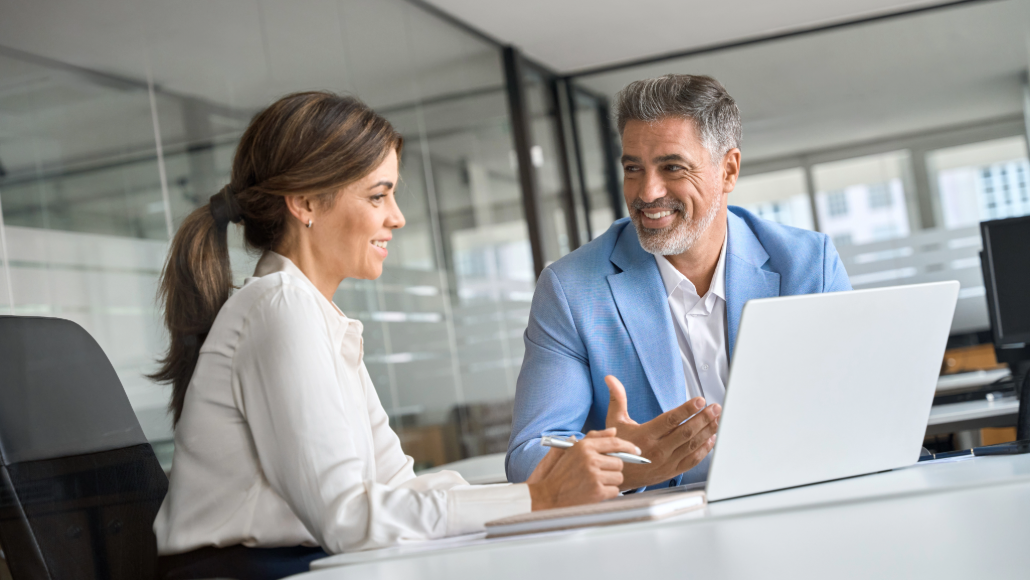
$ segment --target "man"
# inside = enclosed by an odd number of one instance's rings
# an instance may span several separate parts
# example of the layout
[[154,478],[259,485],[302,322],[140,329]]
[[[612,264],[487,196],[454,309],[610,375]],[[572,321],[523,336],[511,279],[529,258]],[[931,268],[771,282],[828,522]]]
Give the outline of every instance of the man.
[[734,101],[718,81],[706,76],[672,75],[630,84],[617,95],[615,108],[623,146],[624,194],[630,218],[616,221],[605,234],[546,268],[538,281],[525,338],[526,351],[517,386],[513,430],[505,463],[509,481],[524,481],[547,450],[538,443],[541,434],[576,435],[591,429],[617,427],[618,436],[636,444],[651,465],[625,465],[622,490],[683,484],[705,480],[743,306],[750,299],[851,289],[837,252],[825,234],[778,225],[726,203],[740,173],[740,115]]

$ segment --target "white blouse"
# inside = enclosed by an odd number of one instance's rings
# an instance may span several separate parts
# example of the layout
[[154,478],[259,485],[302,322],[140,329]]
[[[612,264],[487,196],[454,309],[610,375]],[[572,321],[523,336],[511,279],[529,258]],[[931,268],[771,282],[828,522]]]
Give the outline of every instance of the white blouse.
[[526,484],[471,486],[452,470],[415,477],[412,459],[404,454],[363,364],[362,323],[348,318],[322,295],[288,258],[266,251],[253,276],[223,305],[202,347],[175,432],[175,448],[169,488],[154,525],[160,555],[181,553],[206,546],[224,547],[240,544],[250,547],[321,546],[330,553],[360,550],[483,530],[486,521],[531,511],[530,495]]

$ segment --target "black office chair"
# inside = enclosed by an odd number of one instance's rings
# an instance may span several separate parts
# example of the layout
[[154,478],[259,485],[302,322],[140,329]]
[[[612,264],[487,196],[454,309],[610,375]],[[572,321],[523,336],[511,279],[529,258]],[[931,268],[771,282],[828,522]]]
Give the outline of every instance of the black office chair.
[[102,350],[86,331],[71,321],[52,318],[0,316],[0,539],[14,580],[148,580],[154,577],[157,544],[151,527],[168,486],[168,481],[142,431],[115,372]]

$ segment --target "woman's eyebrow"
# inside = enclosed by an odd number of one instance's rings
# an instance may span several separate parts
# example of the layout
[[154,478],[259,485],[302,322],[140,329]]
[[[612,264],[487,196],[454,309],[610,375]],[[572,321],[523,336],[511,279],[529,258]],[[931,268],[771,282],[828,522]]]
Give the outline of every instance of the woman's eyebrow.
[[387,189],[391,189],[394,187],[394,183],[387,180],[383,180],[376,183],[369,187],[370,190],[384,185]]

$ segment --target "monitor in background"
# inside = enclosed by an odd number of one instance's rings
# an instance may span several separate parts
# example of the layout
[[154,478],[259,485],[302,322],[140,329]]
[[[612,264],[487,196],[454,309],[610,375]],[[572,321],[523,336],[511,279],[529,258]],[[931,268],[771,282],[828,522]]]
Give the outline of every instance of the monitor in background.
[[981,222],[983,249],[981,256],[990,322],[997,360],[1008,364],[1013,374],[1020,400],[1017,422],[1017,439],[1030,439],[1030,388],[1027,384],[1030,372],[1030,216]]
[[981,222],[983,246],[981,256],[991,329],[998,360],[1009,364],[1015,374],[1030,361],[1030,278],[1030,216]]

